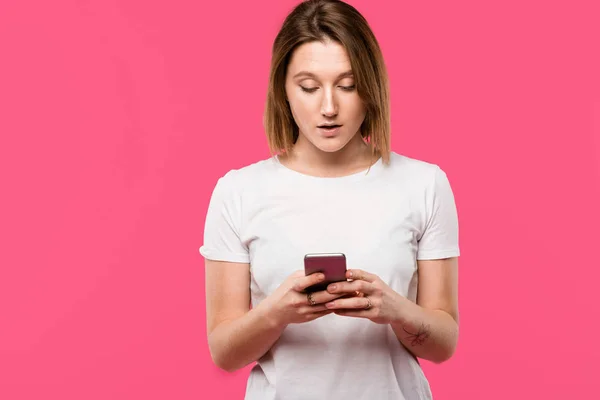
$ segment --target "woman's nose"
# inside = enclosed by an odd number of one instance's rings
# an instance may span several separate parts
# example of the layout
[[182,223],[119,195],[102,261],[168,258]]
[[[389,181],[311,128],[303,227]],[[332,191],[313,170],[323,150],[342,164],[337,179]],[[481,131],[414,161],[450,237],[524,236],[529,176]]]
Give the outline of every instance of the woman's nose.
[[321,111],[322,115],[329,117],[334,116],[336,115],[338,111],[336,102],[332,93],[331,92],[329,93],[325,93],[324,96],[321,107]]

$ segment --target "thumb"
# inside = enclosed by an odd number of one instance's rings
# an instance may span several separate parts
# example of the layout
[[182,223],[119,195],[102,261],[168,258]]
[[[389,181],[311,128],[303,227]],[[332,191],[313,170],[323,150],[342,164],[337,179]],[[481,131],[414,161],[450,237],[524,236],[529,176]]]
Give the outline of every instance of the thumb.
[[303,277],[305,276],[305,272],[302,270],[297,270],[290,276],[293,278],[298,278]]

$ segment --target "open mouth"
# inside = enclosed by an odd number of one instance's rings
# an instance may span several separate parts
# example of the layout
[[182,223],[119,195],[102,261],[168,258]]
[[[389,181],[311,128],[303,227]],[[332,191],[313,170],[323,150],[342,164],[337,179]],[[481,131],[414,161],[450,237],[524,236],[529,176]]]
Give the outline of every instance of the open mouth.
[[318,128],[327,129],[334,129],[339,127],[342,125],[322,125],[317,127],[320,127]]

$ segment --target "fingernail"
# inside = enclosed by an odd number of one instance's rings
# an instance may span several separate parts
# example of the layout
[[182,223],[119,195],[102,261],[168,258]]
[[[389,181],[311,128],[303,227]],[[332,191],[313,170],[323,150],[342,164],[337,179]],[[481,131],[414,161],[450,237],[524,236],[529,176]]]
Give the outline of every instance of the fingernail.
[[328,302],[330,303],[326,303],[326,307],[331,308],[335,306],[335,303],[333,302]]
[[325,278],[324,274],[319,274],[318,277],[319,280],[323,280]]
[[353,275],[352,270],[351,272],[350,270],[348,274],[351,278]]
[[329,288],[330,291],[335,291],[337,288],[337,286],[335,285],[331,285]]

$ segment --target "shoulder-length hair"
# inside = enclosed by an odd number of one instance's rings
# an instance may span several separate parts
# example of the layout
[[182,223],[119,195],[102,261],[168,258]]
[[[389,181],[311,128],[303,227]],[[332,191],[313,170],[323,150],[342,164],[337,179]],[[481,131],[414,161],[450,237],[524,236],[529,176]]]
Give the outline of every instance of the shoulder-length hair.
[[360,134],[371,147],[373,154],[379,153],[385,163],[389,163],[390,143],[390,115],[389,82],[382,53],[378,43],[366,20],[353,6],[338,0],[309,0],[301,3],[287,16],[273,44],[268,91],[263,121],[271,153],[289,152],[298,138],[299,132],[286,99],[285,84],[287,68],[293,52],[299,46],[305,43],[316,41],[324,43],[328,40],[336,41],[344,47],[347,52],[353,73],[358,94],[366,106],[366,117],[360,128]]

